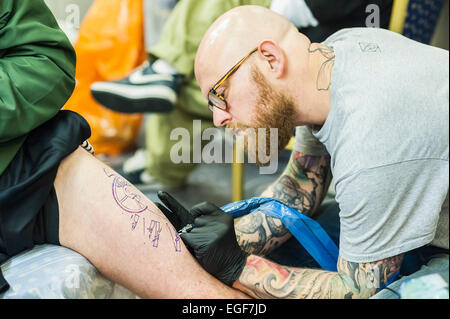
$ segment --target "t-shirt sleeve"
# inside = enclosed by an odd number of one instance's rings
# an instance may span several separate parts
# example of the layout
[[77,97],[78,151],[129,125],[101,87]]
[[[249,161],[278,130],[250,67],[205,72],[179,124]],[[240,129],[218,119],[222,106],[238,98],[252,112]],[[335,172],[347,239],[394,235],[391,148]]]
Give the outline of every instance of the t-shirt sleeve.
[[294,151],[296,151],[307,155],[322,156],[329,154],[324,145],[313,135],[311,126],[298,126],[296,129],[296,134],[294,146]]
[[340,232],[340,257],[350,262],[373,262],[401,254],[428,244],[435,238],[439,218],[442,213],[443,204],[448,194],[448,178],[441,178],[448,175],[448,163],[439,160],[419,161],[405,162],[364,170],[336,182],[336,199],[339,204],[341,228]]

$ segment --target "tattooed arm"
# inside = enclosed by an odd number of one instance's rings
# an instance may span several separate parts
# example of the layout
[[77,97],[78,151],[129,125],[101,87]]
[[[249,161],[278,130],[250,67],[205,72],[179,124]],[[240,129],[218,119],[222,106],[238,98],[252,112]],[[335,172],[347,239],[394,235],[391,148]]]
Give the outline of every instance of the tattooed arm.
[[[330,161],[330,156],[313,156],[295,152],[292,156],[284,173],[262,196],[275,198],[311,218],[317,210],[326,194],[331,180]],[[257,212],[240,219],[235,228],[238,242],[242,249],[249,253],[260,255],[266,254],[278,247],[292,236],[280,220]],[[322,94],[329,94],[335,57],[334,48],[321,44],[313,44],[308,51],[312,55],[320,55],[322,62],[318,71],[316,83],[316,90]]]
[[[312,156],[303,154],[298,152],[294,152],[284,172],[277,181],[268,188],[261,196],[277,199],[289,206],[310,217],[313,216],[326,194],[331,180],[330,163],[330,156]],[[279,219],[257,212],[250,215],[243,217],[236,225],[235,229],[238,242],[242,249],[249,253],[257,255],[263,255],[268,253],[279,246],[290,238],[291,234]]]
[[249,256],[244,269],[239,279],[232,286],[255,298],[277,298],[300,299],[363,299],[368,298],[375,294],[378,288],[388,281],[393,275],[399,271],[403,258],[403,254],[397,256],[370,263],[356,263],[348,262],[340,258],[338,262],[338,272],[331,272],[318,269],[304,269],[281,266],[260,257],[253,255]]

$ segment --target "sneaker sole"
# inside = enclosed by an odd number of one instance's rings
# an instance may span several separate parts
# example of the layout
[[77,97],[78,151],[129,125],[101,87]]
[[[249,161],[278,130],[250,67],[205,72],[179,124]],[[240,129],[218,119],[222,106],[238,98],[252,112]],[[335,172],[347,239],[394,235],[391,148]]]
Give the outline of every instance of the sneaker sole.
[[173,104],[165,99],[156,98],[148,99],[144,99],[140,100],[132,99],[118,95],[114,95],[109,93],[99,92],[92,92],[92,95],[96,101],[105,107],[112,110],[117,112],[129,114],[144,113],[170,113],[173,109]]

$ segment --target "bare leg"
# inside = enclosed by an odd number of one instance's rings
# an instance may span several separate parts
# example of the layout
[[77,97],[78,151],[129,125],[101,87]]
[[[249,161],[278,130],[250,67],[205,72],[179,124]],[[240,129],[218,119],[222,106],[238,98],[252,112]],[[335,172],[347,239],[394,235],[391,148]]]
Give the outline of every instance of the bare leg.
[[168,221],[151,201],[111,169],[80,148],[63,161],[59,169],[55,184],[59,204],[60,216],[59,236],[61,245],[77,251],[88,259],[106,277],[124,286],[143,298],[244,298],[248,296],[224,285],[202,269],[185,247]]

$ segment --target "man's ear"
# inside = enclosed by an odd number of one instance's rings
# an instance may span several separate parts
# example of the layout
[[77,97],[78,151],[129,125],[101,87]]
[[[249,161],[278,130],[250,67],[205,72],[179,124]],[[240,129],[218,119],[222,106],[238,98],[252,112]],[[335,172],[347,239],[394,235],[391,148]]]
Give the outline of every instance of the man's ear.
[[271,40],[263,40],[259,45],[258,50],[260,55],[266,62],[270,70],[276,78],[280,78],[284,75],[286,67],[286,57],[283,51],[277,43]]

